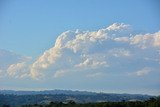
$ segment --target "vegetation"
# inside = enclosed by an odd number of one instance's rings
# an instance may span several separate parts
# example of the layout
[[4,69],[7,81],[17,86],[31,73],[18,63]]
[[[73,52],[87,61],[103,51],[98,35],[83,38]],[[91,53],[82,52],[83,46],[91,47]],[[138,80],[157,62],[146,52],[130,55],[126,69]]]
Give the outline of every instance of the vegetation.
[[152,96],[154,99],[154,96],[141,95],[123,94],[112,94],[99,93],[95,94],[78,94],[74,95],[70,94],[71,95],[61,94],[43,94],[33,95],[35,94],[27,95],[22,95],[4,94],[0,94],[0,107],[4,106],[7,107],[9,104],[12,107],[19,107],[19,106],[31,104],[31,105],[38,104],[42,105],[45,104],[49,104],[50,102],[54,102],[55,104],[59,104],[59,102],[63,102],[63,104],[67,104],[67,102],[72,101],[76,102],[76,104],[85,104],[97,102],[113,102],[136,101],[144,101],[149,100]]
[[160,107],[160,97],[157,98],[152,98],[149,100],[143,102],[139,101],[135,101],[135,102],[130,101],[124,102],[126,101],[118,102],[107,102],[91,103],[77,104],[73,101],[71,101],[67,103],[58,102],[60,103],[56,102],[50,102],[49,104],[43,105],[33,104],[35,105],[25,105],[21,107]]
[[[160,107],[160,97],[156,97],[158,98],[150,98],[149,100],[145,101],[129,101],[113,102],[105,102],[89,103],[75,103],[74,101],[62,102],[51,102],[48,104],[29,104],[21,106],[22,107]],[[5,105],[7,104],[3,105],[3,107],[9,107],[9,105]]]
[[54,91],[44,91],[36,92],[28,91],[30,92],[22,91],[24,92],[18,91],[0,91],[0,107],[160,107],[160,96],[158,97],[146,95],[134,94],[123,94],[103,93],[93,93],[89,92],[71,91],[66,91],[56,90]]
[[69,103],[65,103],[59,102],[60,103],[56,102],[50,102],[49,104],[45,105],[40,105],[36,104],[32,105],[25,105],[21,107],[160,107],[160,97],[156,98],[152,98],[149,100],[143,102],[139,101],[135,101],[135,102],[130,101],[124,102],[126,101],[118,102],[105,102],[93,103],[77,104],[73,101],[67,102]]

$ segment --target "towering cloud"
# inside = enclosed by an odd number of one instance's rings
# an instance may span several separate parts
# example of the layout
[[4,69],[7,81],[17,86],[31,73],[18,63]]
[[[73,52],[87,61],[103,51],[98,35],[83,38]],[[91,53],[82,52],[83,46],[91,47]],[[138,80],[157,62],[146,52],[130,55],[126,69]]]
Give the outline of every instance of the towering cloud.
[[148,33],[144,34],[133,34],[134,30],[128,25],[115,23],[109,27],[95,31],[82,31],[78,30],[72,31],[67,31],[58,36],[55,43],[53,47],[47,50],[38,58],[34,62],[28,57],[16,54],[15,53],[3,50],[0,50],[0,75],[4,74],[13,77],[18,78],[31,77],[34,79],[46,78],[44,77],[47,76],[47,78],[56,78],[64,76],[68,73],[74,72],[74,74],[78,73],[82,71],[85,77],[93,77],[101,75],[108,72],[122,72],[120,73],[128,72],[132,72],[138,76],[144,76],[149,73],[153,67],[155,71],[158,71],[160,62],[160,31],[152,34]]
[[[97,71],[99,70],[105,72],[108,68],[112,71],[117,70],[113,67],[115,67],[121,71],[127,70],[129,72],[134,70],[129,68],[134,65],[136,70],[137,69],[144,68],[144,63],[146,64],[145,66],[150,66],[150,62],[145,58],[152,59],[152,63],[156,64],[151,66],[159,69],[158,64],[160,61],[160,55],[158,52],[160,49],[160,32],[157,32],[153,34],[145,33],[147,34],[135,34],[137,35],[132,34],[133,31],[129,25],[115,23],[107,28],[101,29],[97,31],[82,31],[78,30],[74,31],[67,31],[61,34],[57,39],[54,46],[50,49],[44,52],[31,66],[30,72],[32,77],[37,79],[46,75],[54,75],[55,77],[59,77],[59,75],[68,73],[70,71],[65,72],[65,69],[68,69],[77,71],[81,71],[86,70],[83,68],[87,68],[88,71],[92,69],[96,69]],[[136,64],[137,61],[139,61],[139,64]],[[126,67],[122,67],[120,66],[125,66]],[[155,56],[152,55],[154,54]],[[126,69],[121,69],[124,68]]]

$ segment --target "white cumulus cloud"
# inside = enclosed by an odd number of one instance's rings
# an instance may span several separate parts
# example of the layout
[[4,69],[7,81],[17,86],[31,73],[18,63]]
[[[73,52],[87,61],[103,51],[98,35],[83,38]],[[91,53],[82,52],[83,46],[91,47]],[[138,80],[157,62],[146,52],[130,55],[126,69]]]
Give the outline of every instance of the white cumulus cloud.
[[[152,64],[155,69],[158,69],[159,64],[157,60],[146,60],[146,58],[153,59],[160,59],[160,54],[156,51],[160,50],[160,32],[152,33],[154,34],[149,33],[143,34],[132,34],[133,31],[130,26],[122,23],[116,23],[108,27],[94,31],[82,31],[78,30],[72,31],[70,30],[63,33],[57,37],[55,44],[51,48],[47,50],[38,58],[31,64],[23,65],[22,61],[17,62],[9,64],[10,65],[7,71],[8,75],[15,75],[22,69],[28,67],[29,74],[32,78],[37,79],[47,76],[50,77],[51,75],[57,78],[65,75],[71,71],[87,71],[85,70],[92,71],[99,70],[104,73],[105,72],[114,71],[112,72],[121,71],[133,71],[133,64],[135,68],[144,67],[144,63],[146,66]],[[146,70],[146,72],[142,70],[141,72],[137,73],[137,75],[143,75],[143,72],[147,73],[151,72]],[[64,70],[61,69],[67,69],[67,72]],[[138,65],[137,60],[139,63]]]
[[29,75],[29,70],[28,65],[24,62],[20,62],[22,63],[18,63],[10,65],[7,70],[8,75],[12,77],[19,78],[28,77]]
[[0,77],[4,77],[5,78],[7,76],[17,78],[21,78],[26,77],[28,76],[30,72],[29,69],[29,65],[27,64],[26,63],[30,61],[32,58],[30,57],[18,54],[11,51],[6,50],[2,49],[0,49]]
[[131,40],[131,42],[129,43],[136,45],[137,45],[141,48],[143,49],[151,47],[159,47],[160,45],[160,32],[157,32],[153,34],[146,34],[142,35],[142,34],[134,36],[135,37],[130,38]]
[[108,65],[106,61],[100,61],[92,59],[89,59],[89,58],[80,63],[74,66],[82,68],[88,67],[95,68],[104,66],[107,67]]

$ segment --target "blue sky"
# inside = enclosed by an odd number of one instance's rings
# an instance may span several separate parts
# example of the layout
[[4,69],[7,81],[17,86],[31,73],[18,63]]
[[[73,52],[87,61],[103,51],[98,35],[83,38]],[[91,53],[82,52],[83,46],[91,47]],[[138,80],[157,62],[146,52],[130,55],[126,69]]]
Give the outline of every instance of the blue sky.
[[[16,52],[36,57],[45,50],[49,48],[55,41],[58,35],[67,30],[79,29],[86,30],[94,30],[105,27],[116,22],[129,24],[138,30],[153,32],[158,31],[160,27],[160,23],[159,20],[160,16],[158,13],[159,8],[159,4],[158,0],[146,0],[136,1],[124,0],[120,1],[110,0],[84,0],[86,1],[81,0],[77,1],[73,0],[66,1],[58,0],[53,1],[51,0],[43,1],[45,0],[31,0],[27,1],[23,0],[1,0],[0,5],[1,5],[0,18],[0,33],[1,37],[0,42],[0,48],[16,51]],[[23,48],[21,47],[23,43]]]
[[[159,52],[160,48],[159,44],[160,16],[159,12],[160,8],[160,2],[157,0],[123,0],[119,1],[113,0],[65,0],[46,0],[48,1],[40,0],[0,0],[0,58],[0,74],[1,88],[4,89],[61,89],[73,89],[97,91],[115,92],[159,94],[160,87],[160,81],[158,78],[160,74],[159,70],[160,56]],[[44,78],[40,81],[36,76]],[[53,74],[53,76],[46,78],[46,76]],[[80,75],[79,79],[74,75]],[[24,77],[26,78],[19,78],[19,76]],[[91,40],[87,40],[88,36]],[[53,45],[57,43],[57,47]],[[137,92],[134,90],[140,90]],[[119,43],[123,41],[124,43]],[[80,35],[79,37],[75,36]]]

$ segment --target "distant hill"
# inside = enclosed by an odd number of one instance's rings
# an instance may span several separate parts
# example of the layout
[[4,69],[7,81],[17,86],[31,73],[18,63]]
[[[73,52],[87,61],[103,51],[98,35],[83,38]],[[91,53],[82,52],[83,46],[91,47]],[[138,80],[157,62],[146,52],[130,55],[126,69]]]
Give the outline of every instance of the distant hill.
[[135,94],[122,94],[104,93],[99,93],[83,91],[79,91],[63,90],[54,90],[36,91],[22,91],[4,90],[0,90],[0,107],[5,104],[9,104],[12,107],[16,107],[21,105],[30,104],[36,104],[34,103],[41,104],[46,104],[52,102],[64,102],[73,101],[77,103],[81,103],[96,102],[112,102],[129,101],[144,101],[149,99],[154,96],[145,95]]
[[33,95],[44,94],[48,94],[53,95],[58,94],[73,95],[94,95],[98,93],[93,92],[83,91],[79,91],[65,90],[51,90],[37,91],[22,91],[8,90],[0,90],[0,94],[5,94],[20,95]]

